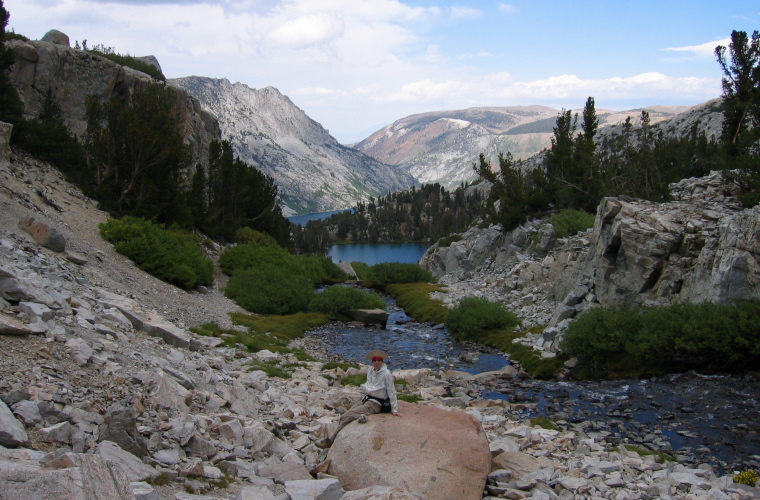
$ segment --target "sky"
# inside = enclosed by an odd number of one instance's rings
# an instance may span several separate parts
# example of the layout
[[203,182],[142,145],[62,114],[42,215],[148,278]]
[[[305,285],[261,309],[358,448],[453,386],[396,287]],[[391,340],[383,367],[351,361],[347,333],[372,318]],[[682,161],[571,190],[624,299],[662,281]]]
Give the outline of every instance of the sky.
[[90,48],[98,44],[132,56],[155,55],[168,79],[195,75],[226,79],[256,88],[275,87],[344,144],[356,142],[398,119],[417,113],[485,106],[545,105],[558,109],[581,109],[589,97],[594,97],[596,109],[624,110],[656,105],[696,105],[721,95],[721,70],[713,55],[716,45],[728,45],[731,31],[760,31],[760,3],[756,0],[595,0],[181,0],[1,0],[11,16],[6,30],[39,40],[52,28],[68,34],[72,46],[85,40]]

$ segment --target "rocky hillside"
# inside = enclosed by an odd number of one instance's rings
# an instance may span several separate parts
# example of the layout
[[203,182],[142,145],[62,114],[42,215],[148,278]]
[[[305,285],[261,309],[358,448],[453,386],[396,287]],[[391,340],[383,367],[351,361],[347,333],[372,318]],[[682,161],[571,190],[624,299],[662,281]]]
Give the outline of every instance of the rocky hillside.
[[[472,166],[482,152],[495,163],[499,153],[511,152],[515,159],[527,159],[549,146],[559,110],[542,106],[519,106],[515,107],[503,107],[473,108],[462,110],[432,112],[414,115],[398,120],[355,145],[356,149],[383,162],[406,170],[422,183],[438,182],[448,188],[456,187],[462,182],[476,178]],[[601,131],[608,126],[623,123],[628,116],[636,118],[641,114],[641,109],[622,112],[597,110]],[[648,109],[652,124],[671,119],[690,109],[686,106],[655,106]]]
[[275,88],[253,89],[242,83],[231,84],[228,80],[194,76],[170,80],[171,84],[183,88],[200,100],[203,106],[217,116],[223,137],[231,142],[238,156],[244,161],[256,167],[274,179],[286,205],[292,210],[285,215],[327,211],[351,207],[359,202],[418,184],[411,175],[382,163],[355,150],[342,146],[319,124],[310,118]]

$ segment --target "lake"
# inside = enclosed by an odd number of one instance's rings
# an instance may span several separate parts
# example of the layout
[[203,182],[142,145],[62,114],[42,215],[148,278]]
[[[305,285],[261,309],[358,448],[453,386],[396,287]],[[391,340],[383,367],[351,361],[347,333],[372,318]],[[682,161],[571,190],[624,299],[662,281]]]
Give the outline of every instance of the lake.
[[354,261],[361,262],[371,265],[388,262],[417,263],[429,247],[427,244],[413,243],[402,243],[400,244],[344,244],[331,246],[327,255],[336,263],[341,261],[354,262]]

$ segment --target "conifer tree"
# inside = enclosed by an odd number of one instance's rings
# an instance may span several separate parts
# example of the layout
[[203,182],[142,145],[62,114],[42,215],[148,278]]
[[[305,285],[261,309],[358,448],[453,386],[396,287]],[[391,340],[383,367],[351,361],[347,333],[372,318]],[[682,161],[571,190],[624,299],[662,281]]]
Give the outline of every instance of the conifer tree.
[[723,111],[724,117],[722,135],[726,158],[726,168],[735,172],[729,176],[737,180],[744,191],[740,198],[749,206],[760,203],[760,152],[757,147],[760,136],[760,34],[755,30],[750,38],[744,31],[733,31],[728,49],[723,46],[717,46],[715,52],[716,58],[724,74],[722,81],[723,95]]
[[0,121],[16,124],[21,120],[23,111],[22,104],[17,91],[7,74],[7,70],[14,63],[14,55],[12,51],[5,46],[5,30],[10,18],[9,12],[4,8],[3,1],[0,0]]

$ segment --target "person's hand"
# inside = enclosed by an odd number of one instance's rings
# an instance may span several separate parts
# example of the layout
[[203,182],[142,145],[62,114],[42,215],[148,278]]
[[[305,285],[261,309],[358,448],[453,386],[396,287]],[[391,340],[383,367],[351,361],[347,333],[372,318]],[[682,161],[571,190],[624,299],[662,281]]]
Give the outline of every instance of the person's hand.
[[402,414],[398,412],[392,412],[392,416],[393,415],[397,417],[402,417]]

